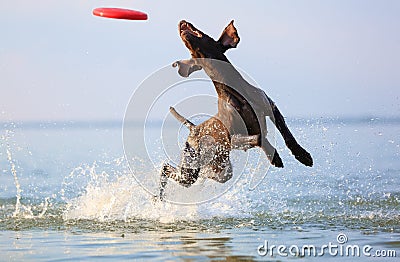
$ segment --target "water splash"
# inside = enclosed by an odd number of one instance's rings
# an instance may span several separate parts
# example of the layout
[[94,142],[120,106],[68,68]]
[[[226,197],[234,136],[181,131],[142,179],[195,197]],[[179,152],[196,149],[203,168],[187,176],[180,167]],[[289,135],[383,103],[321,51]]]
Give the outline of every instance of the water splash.
[[11,166],[11,172],[13,176],[14,180],[14,183],[17,191],[16,194],[16,199],[15,210],[13,213],[13,217],[17,216],[20,212],[21,203],[20,202],[21,196],[21,192],[22,192],[20,184],[18,178],[14,161],[13,162],[12,155],[10,149],[9,144],[7,144],[7,158]]
[[5,141],[6,147],[7,159],[10,165],[10,169],[13,176],[14,182],[14,184],[16,188],[16,199],[15,210],[13,213],[13,217],[17,216],[20,212],[21,206],[21,201],[20,203],[21,197],[22,189],[17,175],[16,166],[13,159],[11,151],[11,147],[9,142],[14,133],[10,130],[6,130],[6,132],[4,136],[2,136],[2,140]]
[[[16,162],[13,156],[13,149],[18,147],[13,143],[14,131],[8,129],[5,130],[5,134],[0,137],[3,145],[5,144],[5,148],[6,152],[7,160],[10,166],[10,170],[13,177],[14,185],[16,190],[14,211],[12,212],[11,216],[15,218],[19,217],[28,218],[41,218],[45,215],[47,210],[49,206],[49,198],[45,198],[44,202],[39,205],[42,209],[39,214],[35,215],[33,209],[36,209],[36,207],[31,205],[25,205],[21,203],[22,195],[23,191],[19,179],[18,175]],[[12,123],[12,127],[15,128],[15,127]]]
[[[245,217],[250,215],[250,198],[246,195],[248,191],[248,185],[244,183],[239,184],[232,190],[225,194],[217,200],[202,204],[194,205],[179,205],[167,202],[155,201],[154,196],[142,188],[134,178],[132,173],[127,166],[127,161],[118,158],[107,164],[96,162],[91,165],[83,165],[75,168],[64,182],[63,195],[63,200],[67,203],[63,217],[65,220],[76,219],[86,219],[104,221],[120,220],[124,221],[128,221],[132,219],[138,219],[153,220],[167,223],[184,220],[194,220],[207,219],[218,216],[221,217]],[[167,188],[167,194],[179,194],[194,197],[200,192],[202,192],[201,187],[184,189],[172,192],[172,188]],[[198,181],[203,187],[217,187],[216,182],[209,180]],[[111,173],[105,171],[117,163],[120,166],[119,170],[113,167]],[[146,175],[150,176],[149,170],[141,169],[140,172],[147,172]],[[83,183],[82,181],[86,181],[86,185],[82,187]]]

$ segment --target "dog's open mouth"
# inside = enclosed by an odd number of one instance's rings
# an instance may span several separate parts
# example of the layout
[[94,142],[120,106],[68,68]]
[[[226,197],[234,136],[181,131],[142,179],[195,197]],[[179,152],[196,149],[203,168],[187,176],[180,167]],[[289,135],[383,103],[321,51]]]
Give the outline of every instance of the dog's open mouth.
[[200,38],[201,36],[202,38],[202,33],[201,33],[197,30],[189,23],[185,21],[181,21],[179,26],[180,32],[181,37],[183,35],[181,34],[188,33],[192,35]]

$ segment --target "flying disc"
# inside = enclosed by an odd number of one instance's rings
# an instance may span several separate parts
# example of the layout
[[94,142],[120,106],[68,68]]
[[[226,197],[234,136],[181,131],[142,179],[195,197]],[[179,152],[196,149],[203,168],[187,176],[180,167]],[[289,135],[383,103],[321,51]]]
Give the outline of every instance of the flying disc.
[[137,20],[147,20],[148,17],[147,14],[139,11],[127,9],[119,8],[97,8],[93,10],[93,15],[99,16],[102,17],[118,19]]

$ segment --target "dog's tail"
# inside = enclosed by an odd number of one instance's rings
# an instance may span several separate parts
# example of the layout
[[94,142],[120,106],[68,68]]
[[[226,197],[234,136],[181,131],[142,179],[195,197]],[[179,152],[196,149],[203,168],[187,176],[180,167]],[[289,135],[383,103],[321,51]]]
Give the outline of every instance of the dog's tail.
[[175,108],[171,106],[170,109],[171,114],[180,122],[184,125],[190,130],[196,126],[192,123],[192,122],[181,115],[174,109]]

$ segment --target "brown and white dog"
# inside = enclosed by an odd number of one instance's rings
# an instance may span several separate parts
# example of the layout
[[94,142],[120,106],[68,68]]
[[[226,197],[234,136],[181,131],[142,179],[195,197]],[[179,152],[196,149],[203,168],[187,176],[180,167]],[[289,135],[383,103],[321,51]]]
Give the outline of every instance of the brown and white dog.
[[298,144],[285,122],[284,118],[275,104],[263,91],[247,82],[227,59],[225,53],[228,49],[236,47],[240,40],[232,19],[217,41],[196,28],[191,23],[184,21],[179,22],[179,33],[181,38],[191,54],[192,59],[177,61],[173,66],[179,66],[178,74],[187,78],[192,72],[203,69],[211,79],[218,95],[218,111],[216,115],[199,125],[195,126],[176,112],[172,107],[170,112],[190,129],[190,134],[187,140],[179,169],[167,164],[162,167],[161,184],[161,196],[168,178],[173,179],[182,185],[187,187],[193,184],[201,173],[207,173],[206,176],[220,182],[224,183],[232,177],[232,170],[229,158],[229,151],[234,148],[245,150],[255,146],[261,147],[271,164],[277,167],[283,167],[283,163],[276,150],[267,139],[267,132],[266,117],[270,118],[281,134],[287,146],[298,161],[307,166],[313,166],[313,160],[310,154]]
[[209,178],[221,183],[224,183],[232,177],[232,168],[229,156],[232,149],[246,150],[253,147],[257,146],[259,139],[259,135],[252,135],[252,136],[237,134],[231,135],[229,131],[221,120],[214,116],[196,126],[190,121],[182,116],[171,106],[170,111],[174,117],[190,130],[182,155],[180,171],[168,164],[164,164],[162,173],[173,179],[183,186],[188,187],[194,183],[199,176]]

